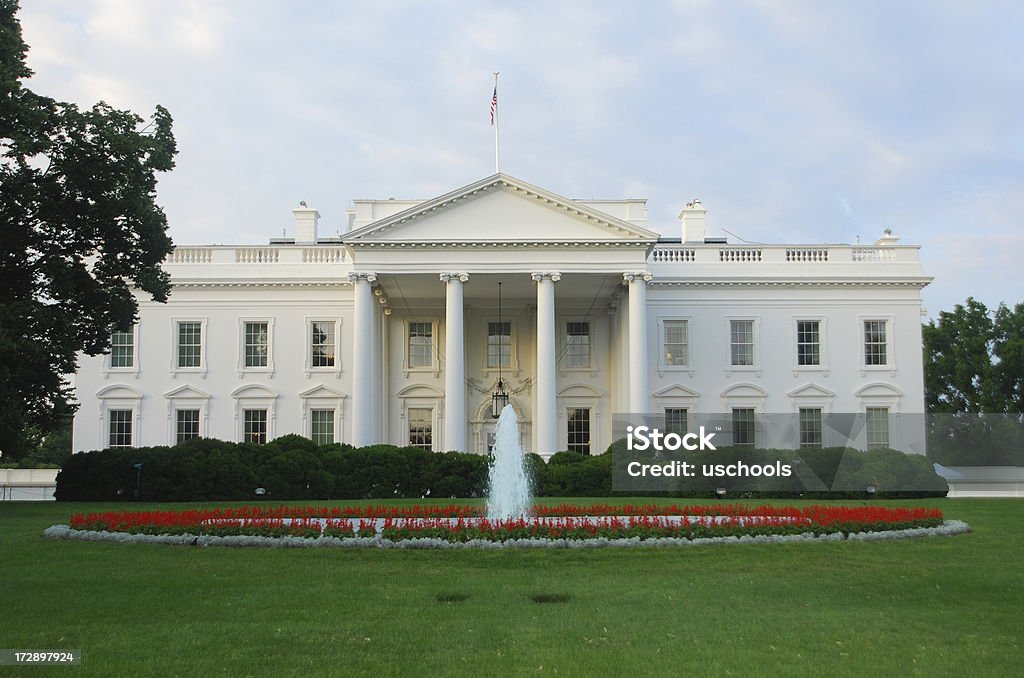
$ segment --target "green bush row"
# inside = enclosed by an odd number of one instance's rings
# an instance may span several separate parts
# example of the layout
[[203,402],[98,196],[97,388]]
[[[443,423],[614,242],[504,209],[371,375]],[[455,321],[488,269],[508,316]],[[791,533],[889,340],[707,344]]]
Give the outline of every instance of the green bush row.
[[[489,458],[481,455],[454,452],[436,453],[416,448],[379,445],[357,448],[344,444],[319,446],[306,438],[291,434],[262,445],[199,438],[173,447],[115,448],[73,455],[57,476],[57,500],[78,501],[142,500],[147,501],[188,501],[412,498],[431,497],[480,497],[486,495]],[[877,488],[877,497],[913,497],[944,496],[949,488],[926,458],[890,450],[859,451],[846,448],[828,448],[817,450],[760,450],[729,448],[689,454],[686,458],[694,463],[726,463],[741,459],[748,464],[795,463],[799,472],[788,478],[681,479],[667,492],[613,490],[613,475],[622,473],[622,466],[628,459],[619,440],[603,455],[585,456],[570,452],[558,452],[546,463],[536,453],[525,456],[535,496],[564,497],[594,497],[663,494],[670,496],[714,496],[717,489],[724,486],[729,496],[834,498],[863,497],[867,485]]]
[[57,500],[86,501],[130,500],[138,498],[148,501],[264,500],[383,498],[438,496],[481,497],[487,482],[488,459],[479,455],[460,453],[432,453],[419,448],[379,445],[357,448],[344,444],[319,446],[306,438],[291,434],[262,445],[228,442],[212,439],[196,439],[173,447],[115,448],[73,455],[57,476]]

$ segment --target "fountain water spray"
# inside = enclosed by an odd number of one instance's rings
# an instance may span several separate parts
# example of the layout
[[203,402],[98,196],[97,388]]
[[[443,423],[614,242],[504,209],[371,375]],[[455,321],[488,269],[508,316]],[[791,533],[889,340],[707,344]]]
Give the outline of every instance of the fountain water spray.
[[525,471],[523,452],[520,444],[517,418],[511,405],[506,405],[501,412],[496,428],[493,458],[489,471],[489,490],[487,506],[487,518],[491,520],[515,518],[527,515],[532,503],[528,476]]

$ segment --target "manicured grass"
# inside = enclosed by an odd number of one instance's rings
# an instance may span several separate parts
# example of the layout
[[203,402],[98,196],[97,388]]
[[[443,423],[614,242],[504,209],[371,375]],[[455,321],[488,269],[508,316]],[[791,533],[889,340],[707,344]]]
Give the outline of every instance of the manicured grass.
[[0,648],[80,648],[85,655],[81,667],[32,668],[32,676],[71,671],[78,675],[492,675],[550,673],[577,675],[767,674],[852,675],[1021,675],[1024,661],[1024,501],[943,499],[885,503],[940,507],[948,517],[967,521],[974,531],[969,535],[890,542],[583,550],[420,551],[196,548],[45,540],[40,533],[51,524],[66,523],[71,512],[125,508],[110,504],[0,504]]

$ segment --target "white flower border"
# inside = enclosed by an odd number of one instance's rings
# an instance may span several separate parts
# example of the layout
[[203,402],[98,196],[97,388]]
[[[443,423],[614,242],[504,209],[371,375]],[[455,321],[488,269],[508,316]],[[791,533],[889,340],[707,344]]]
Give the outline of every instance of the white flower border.
[[811,532],[793,535],[753,535],[697,538],[693,539],[672,537],[644,539],[638,537],[617,539],[600,538],[579,540],[569,539],[518,539],[499,541],[476,539],[463,542],[452,542],[435,538],[419,538],[395,541],[378,536],[369,538],[343,538],[324,536],[316,538],[294,537],[184,535],[153,535],[100,531],[76,530],[66,525],[55,525],[46,529],[43,534],[46,538],[113,542],[204,546],[299,548],[457,549],[550,548],[573,548],[698,546],[724,544],[767,544],[799,542],[878,541],[921,537],[952,536],[967,533],[970,529],[967,523],[956,520],[948,520],[938,527],[854,533],[847,535],[840,533],[815,534]]

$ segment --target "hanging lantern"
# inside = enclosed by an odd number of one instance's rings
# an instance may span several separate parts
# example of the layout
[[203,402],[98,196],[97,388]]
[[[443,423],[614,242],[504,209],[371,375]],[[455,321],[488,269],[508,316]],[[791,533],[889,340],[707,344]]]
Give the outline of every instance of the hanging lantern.
[[501,412],[506,405],[508,405],[509,400],[509,396],[505,389],[503,381],[500,378],[496,385],[496,389],[492,394],[492,417],[496,419],[500,417]]

